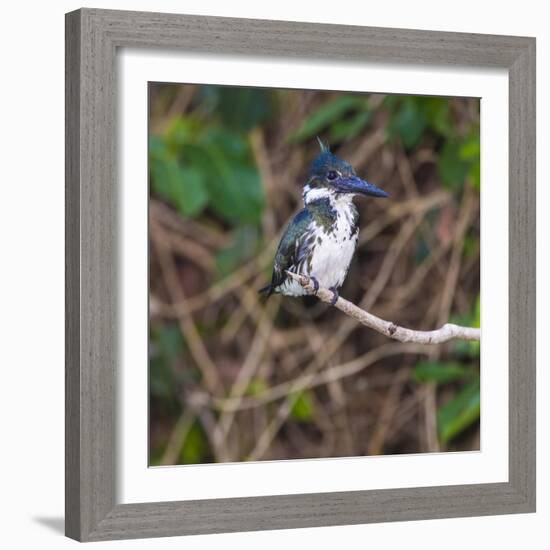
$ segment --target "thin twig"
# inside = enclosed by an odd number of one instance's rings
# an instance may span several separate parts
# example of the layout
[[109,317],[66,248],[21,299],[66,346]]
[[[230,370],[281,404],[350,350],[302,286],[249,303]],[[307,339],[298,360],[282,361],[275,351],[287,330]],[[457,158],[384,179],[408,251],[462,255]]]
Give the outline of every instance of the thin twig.
[[444,191],[437,191],[425,196],[414,198],[388,206],[384,213],[377,217],[362,230],[359,237],[359,246],[363,246],[374,238],[384,229],[407,215],[416,215],[422,218],[426,212],[440,207],[449,203],[452,198],[450,194]]
[[357,374],[373,364],[385,358],[397,355],[410,354],[426,354],[426,348],[419,344],[410,343],[403,345],[395,343],[389,343],[372,349],[368,352],[345,363],[331,367],[319,372],[311,370],[290,381],[279,384],[270,388],[259,396],[242,399],[213,398],[212,402],[215,409],[222,410],[245,410],[259,407],[271,402],[290,396],[302,391],[331,383],[331,382]]
[[317,386],[326,384],[344,377],[352,376],[385,357],[405,353],[422,353],[422,349],[416,344],[409,343],[404,346],[400,346],[396,344],[388,344],[375,348],[369,352],[347,363],[330,368],[320,373],[311,372],[289,383],[283,384],[271,390],[268,395],[262,396],[263,400],[272,400],[278,391],[284,388],[283,395],[287,397],[277,411],[274,417],[260,437],[255,447],[246,459],[250,461],[259,460],[264,454],[289,415],[301,391]]
[[[384,335],[402,342],[411,342],[423,344],[439,344],[455,338],[459,338],[467,340],[480,340],[480,329],[476,328],[466,327],[448,323],[438,329],[430,331],[419,331],[401,327],[392,322],[381,319],[370,313],[361,309],[354,304],[338,296],[334,306],[339,310],[358,321],[362,324]],[[332,291],[324,288],[319,288],[316,293],[312,280],[306,276],[287,271],[287,275],[295,280],[311,295],[315,295],[323,302],[331,304],[334,296]]]
[[176,464],[184,442],[192,426],[195,419],[195,413],[190,409],[185,409],[185,411],[181,414],[172,431],[166,446],[160,462],[161,465],[172,465]]
[[[259,367],[269,341],[274,317],[277,310],[278,304],[268,306],[263,310],[263,314],[259,322],[247,356],[229,393],[229,399],[241,400],[250,384],[251,380],[257,371]],[[224,438],[227,438],[230,429],[235,419],[236,410],[230,410],[222,411],[219,421],[218,426]]]
[[[212,394],[216,394],[220,386],[220,380],[217,368],[210,356],[202,339],[191,314],[187,309],[179,318],[180,328],[191,353],[204,378],[205,385]],[[160,227],[152,222],[150,234],[157,252],[163,278],[172,301],[177,302],[185,308],[186,298],[178,277],[174,260],[167,246]]]
[[[449,317],[456,290],[461,267],[464,238],[468,229],[470,219],[474,211],[476,202],[472,186],[466,185],[459,215],[454,231],[453,248],[451,258],[445,279],[436,323],[441,324]],[[427,449],[432,452],[442,451],[438,436],[437,417],[437,401],[436,386],[433,382],[426,385],[424,396],[424,406]],[[440,358],[441,350],[434,347],[429,355],[432,362]]]

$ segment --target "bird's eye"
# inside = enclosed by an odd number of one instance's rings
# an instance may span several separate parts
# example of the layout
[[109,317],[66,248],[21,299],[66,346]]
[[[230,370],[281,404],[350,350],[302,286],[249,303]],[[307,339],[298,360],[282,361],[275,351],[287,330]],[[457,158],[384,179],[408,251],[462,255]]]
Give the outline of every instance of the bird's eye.
[[336,171],[332,170],[328,172],[327,176],[328,180],[334,181],[332,180],[334,180],[338,177],[338,173]]

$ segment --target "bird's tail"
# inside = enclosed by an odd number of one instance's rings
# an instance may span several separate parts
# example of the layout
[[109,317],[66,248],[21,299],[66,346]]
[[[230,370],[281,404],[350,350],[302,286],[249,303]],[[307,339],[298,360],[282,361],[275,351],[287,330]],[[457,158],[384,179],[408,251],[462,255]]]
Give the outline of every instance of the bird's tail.
[[258,290],[258,293],[261,294],[265,294],[266,299],[267,298],[273,294],[274,290],[273,286],[270,282],[269,284],[262,288]]

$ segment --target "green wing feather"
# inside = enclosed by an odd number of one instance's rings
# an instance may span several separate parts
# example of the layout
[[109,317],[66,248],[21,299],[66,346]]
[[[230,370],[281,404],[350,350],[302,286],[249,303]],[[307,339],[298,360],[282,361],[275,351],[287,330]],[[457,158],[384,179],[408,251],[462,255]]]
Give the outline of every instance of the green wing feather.
[[304,238],[313,219],[311,214],[306,207],[298,213],[289,224],[283,234],[276,252],[271,283],[259,291],[266,292],[268,296],[272,294],[278,286],[284,283],[287,277],[286,270],[292,270],[302,262],[307,248],[302,245],[308,240]]

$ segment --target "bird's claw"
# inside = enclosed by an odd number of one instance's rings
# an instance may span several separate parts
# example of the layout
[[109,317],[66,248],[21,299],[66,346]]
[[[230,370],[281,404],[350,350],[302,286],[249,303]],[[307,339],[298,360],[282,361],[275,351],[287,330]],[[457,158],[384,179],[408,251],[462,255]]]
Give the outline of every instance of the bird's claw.
[[314,287],[313,294],[316,295],[317,295],[320,286],[318,280],[314,277],[310,277],[311,282],[312,282]]
[[339,296],[339,294],[336,288],[331,288],[330,290],[332,291],[333,295],[330,301],[330,303],[333,307],[335,305],[338,300]]

